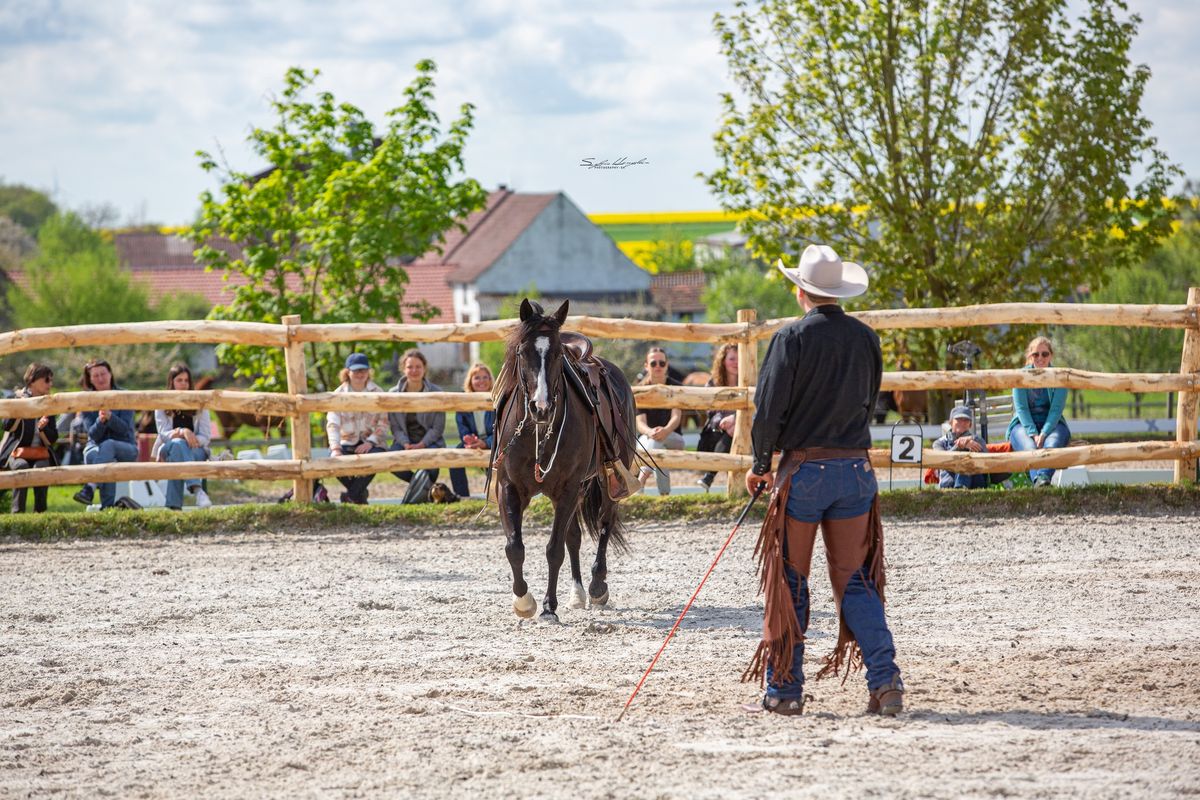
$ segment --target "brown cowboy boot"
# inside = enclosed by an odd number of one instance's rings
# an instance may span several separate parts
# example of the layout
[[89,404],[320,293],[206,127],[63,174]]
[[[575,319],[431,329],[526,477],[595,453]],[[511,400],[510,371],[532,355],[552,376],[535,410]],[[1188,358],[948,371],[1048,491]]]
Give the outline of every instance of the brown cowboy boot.
[[867,710],[867,714],[878,714],[886,716],[895,716],[903,710],[904,685],[898,673],[888,684],[871,691]]

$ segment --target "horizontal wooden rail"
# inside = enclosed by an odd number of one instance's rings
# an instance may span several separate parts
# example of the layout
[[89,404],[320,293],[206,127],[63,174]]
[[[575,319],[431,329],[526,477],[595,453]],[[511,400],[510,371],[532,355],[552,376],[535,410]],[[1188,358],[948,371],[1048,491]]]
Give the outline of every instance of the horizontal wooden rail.
[[883,309],[853,312],[854,316],[876,329],[953,328],[1013,324],[1179,328],[1200,328],[1197,306],[1187,305],[1153,305],[1070,303],[1002,303],[931,309]]
[[[91,482],[201,478],[232,480],[295,480],[432,468],[488,466],[489,452],[458,448],[414,450],[307,460],[237,460],[169,463],[143,462],[0,471],[0,489],[52,485],[73,485]],[[1015,472],[1038,468],[1062,469],[1071,466],[1108,463],[1119,461],[1186,460],[1200,457],[1200,442],[1144,442],[1081,446],[1047,450],[983,454],[923,449],[923,468],[937,468],[967,474]],[[744,472],[753,464],[751,456],[687,451],[652,451],[654,462],[664,469]],[[890,466],[890,450],[881,448],[870,450],[870,461],[878,470]],[[893,465],[897,468],[909,468],[913,465]]]
[[[181,410],[207,408],[212,410],[241,412],[273,417],[293,416],[298,413],[344,412],[349,411],[408,412],[489,410],[493,407],[490,393],[424,392],[315,393],[294,396],[281,393],[265,393],[231,390],[66,392],[42,397],[0,400],[0,418],[27,418],[108,408],[139,410]],[[725,409],[743,409],[748,407],[747,396],[753,392],[737,387],[682,387],[658,385],[634,387],[635,401],[640,408]]]
[[478,342],[502,340],[515,324],[514,320],[491,320],[475,323],[404,324],[392,323],[301,324],[292,327],[293,340],[303,342],[345,342],[368,341],[435,342]]
[[68,326],[52,328],[32,328],[0,333],[0,356],[33,350],[75,347],[163,343],[223,343],[282,347],[287,339],[283,326],[274,324],[228,321],[199,320],[195,321],[162,321]]
[[[1186,443],[1151,441],[1147,442],[1094,445],[1004,453],[979,453],[953,452],[928,449],[923,451],[924,466],[968,474],[1023,471],[1040,468],[1061,469],[1073,466],[1124,461],[1179,460],[1193,459],[1200,455],[1200,442]],[[885,450],[873,451],[872,463],[878,466],[887,466],[891,453]],[[878,461],[875,457],[876,451],[883,456]]]
[[[314,393],[299,395],[228,390],[174,391],[170,390],[103,392],[63,392],[44,397],[0,400],[0,418],[32,418],[46,415],[109,408],[140,410],[182,410],[204,408],[279,417],[307,413],[362,411],[397,412],[472,411],[492,409],[492,401],[489,393],[436,392],[404,393]],[[881,390],[990,389],[1062,387],[1127,392],[1193,392],[1200,384],[1198,374],[1160,373],[1102,373],[1062,368],[1038,370],[921,371],[884,373]],[[678,408],[688,410],[744,410],[752,407],[753,387],[695,387],[649,385],[632,387],[637,408]]]
[[[432,342],[468,342],[501,340],[514,323],[510,319],[458,324],[397,324],[387,323],[303,324],[292,325],[212,320],[188,320],[87,325],[27,329],[0,333],[0,355],[43,349],[153,343],[221,343],[284,347],[288,340],[306,342],[399,341]],[[851,313],[875,329],[951,328],[1006,324],[1034,324],[1200,328],[1200,309],[1194,305],[1150,305],[1041,303],[1011,303],[935,309],[883,309]],[[570,316],[565,327],[594,337],[712,343],[729,341],[741,342],[765,339],[794,318],[785,318],[749,323],[677,323],[582,316]]]
[[1197,374],[1163,373],[1111,373],[1093,372],[1068,368],[955,371],[917,371],[884,373],[881,390],[978,389],[1039,388],[1060,387],[1075,389],[1095,389],[1118,392],[1196,391],[1198,380]]

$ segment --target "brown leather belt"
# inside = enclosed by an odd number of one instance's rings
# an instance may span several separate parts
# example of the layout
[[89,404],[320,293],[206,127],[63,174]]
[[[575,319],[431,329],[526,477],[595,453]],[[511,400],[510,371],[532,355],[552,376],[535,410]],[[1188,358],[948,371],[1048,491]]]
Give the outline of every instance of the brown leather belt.
[[869,458],[869,451],[864,448],[834,448],[814,447],[786,451],[791,457],[801,463],[807,461],[856,458]]

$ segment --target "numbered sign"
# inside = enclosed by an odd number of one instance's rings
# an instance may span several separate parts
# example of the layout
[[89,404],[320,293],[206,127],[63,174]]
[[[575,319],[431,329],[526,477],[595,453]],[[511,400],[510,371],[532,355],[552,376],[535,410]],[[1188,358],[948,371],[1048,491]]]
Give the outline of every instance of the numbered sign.
[[892,433],[891,458],[892,463],[909,464],[922,464],[922,438],[920,433]]

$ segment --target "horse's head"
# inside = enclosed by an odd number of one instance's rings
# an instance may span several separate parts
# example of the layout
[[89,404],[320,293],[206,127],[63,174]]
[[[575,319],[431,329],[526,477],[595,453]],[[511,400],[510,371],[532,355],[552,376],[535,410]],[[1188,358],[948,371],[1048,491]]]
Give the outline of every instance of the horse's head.
[[562,349],[560,330],[567,317],[569,301],[565,301],[553,314],[547,315],[538,303],[523,299],[520,309],[520,324],[510,333],[504,368],[523,389],[525,397],[537,419],[542,422],[550,418],[554,410],[554,398],[558,395],[562,377]]

